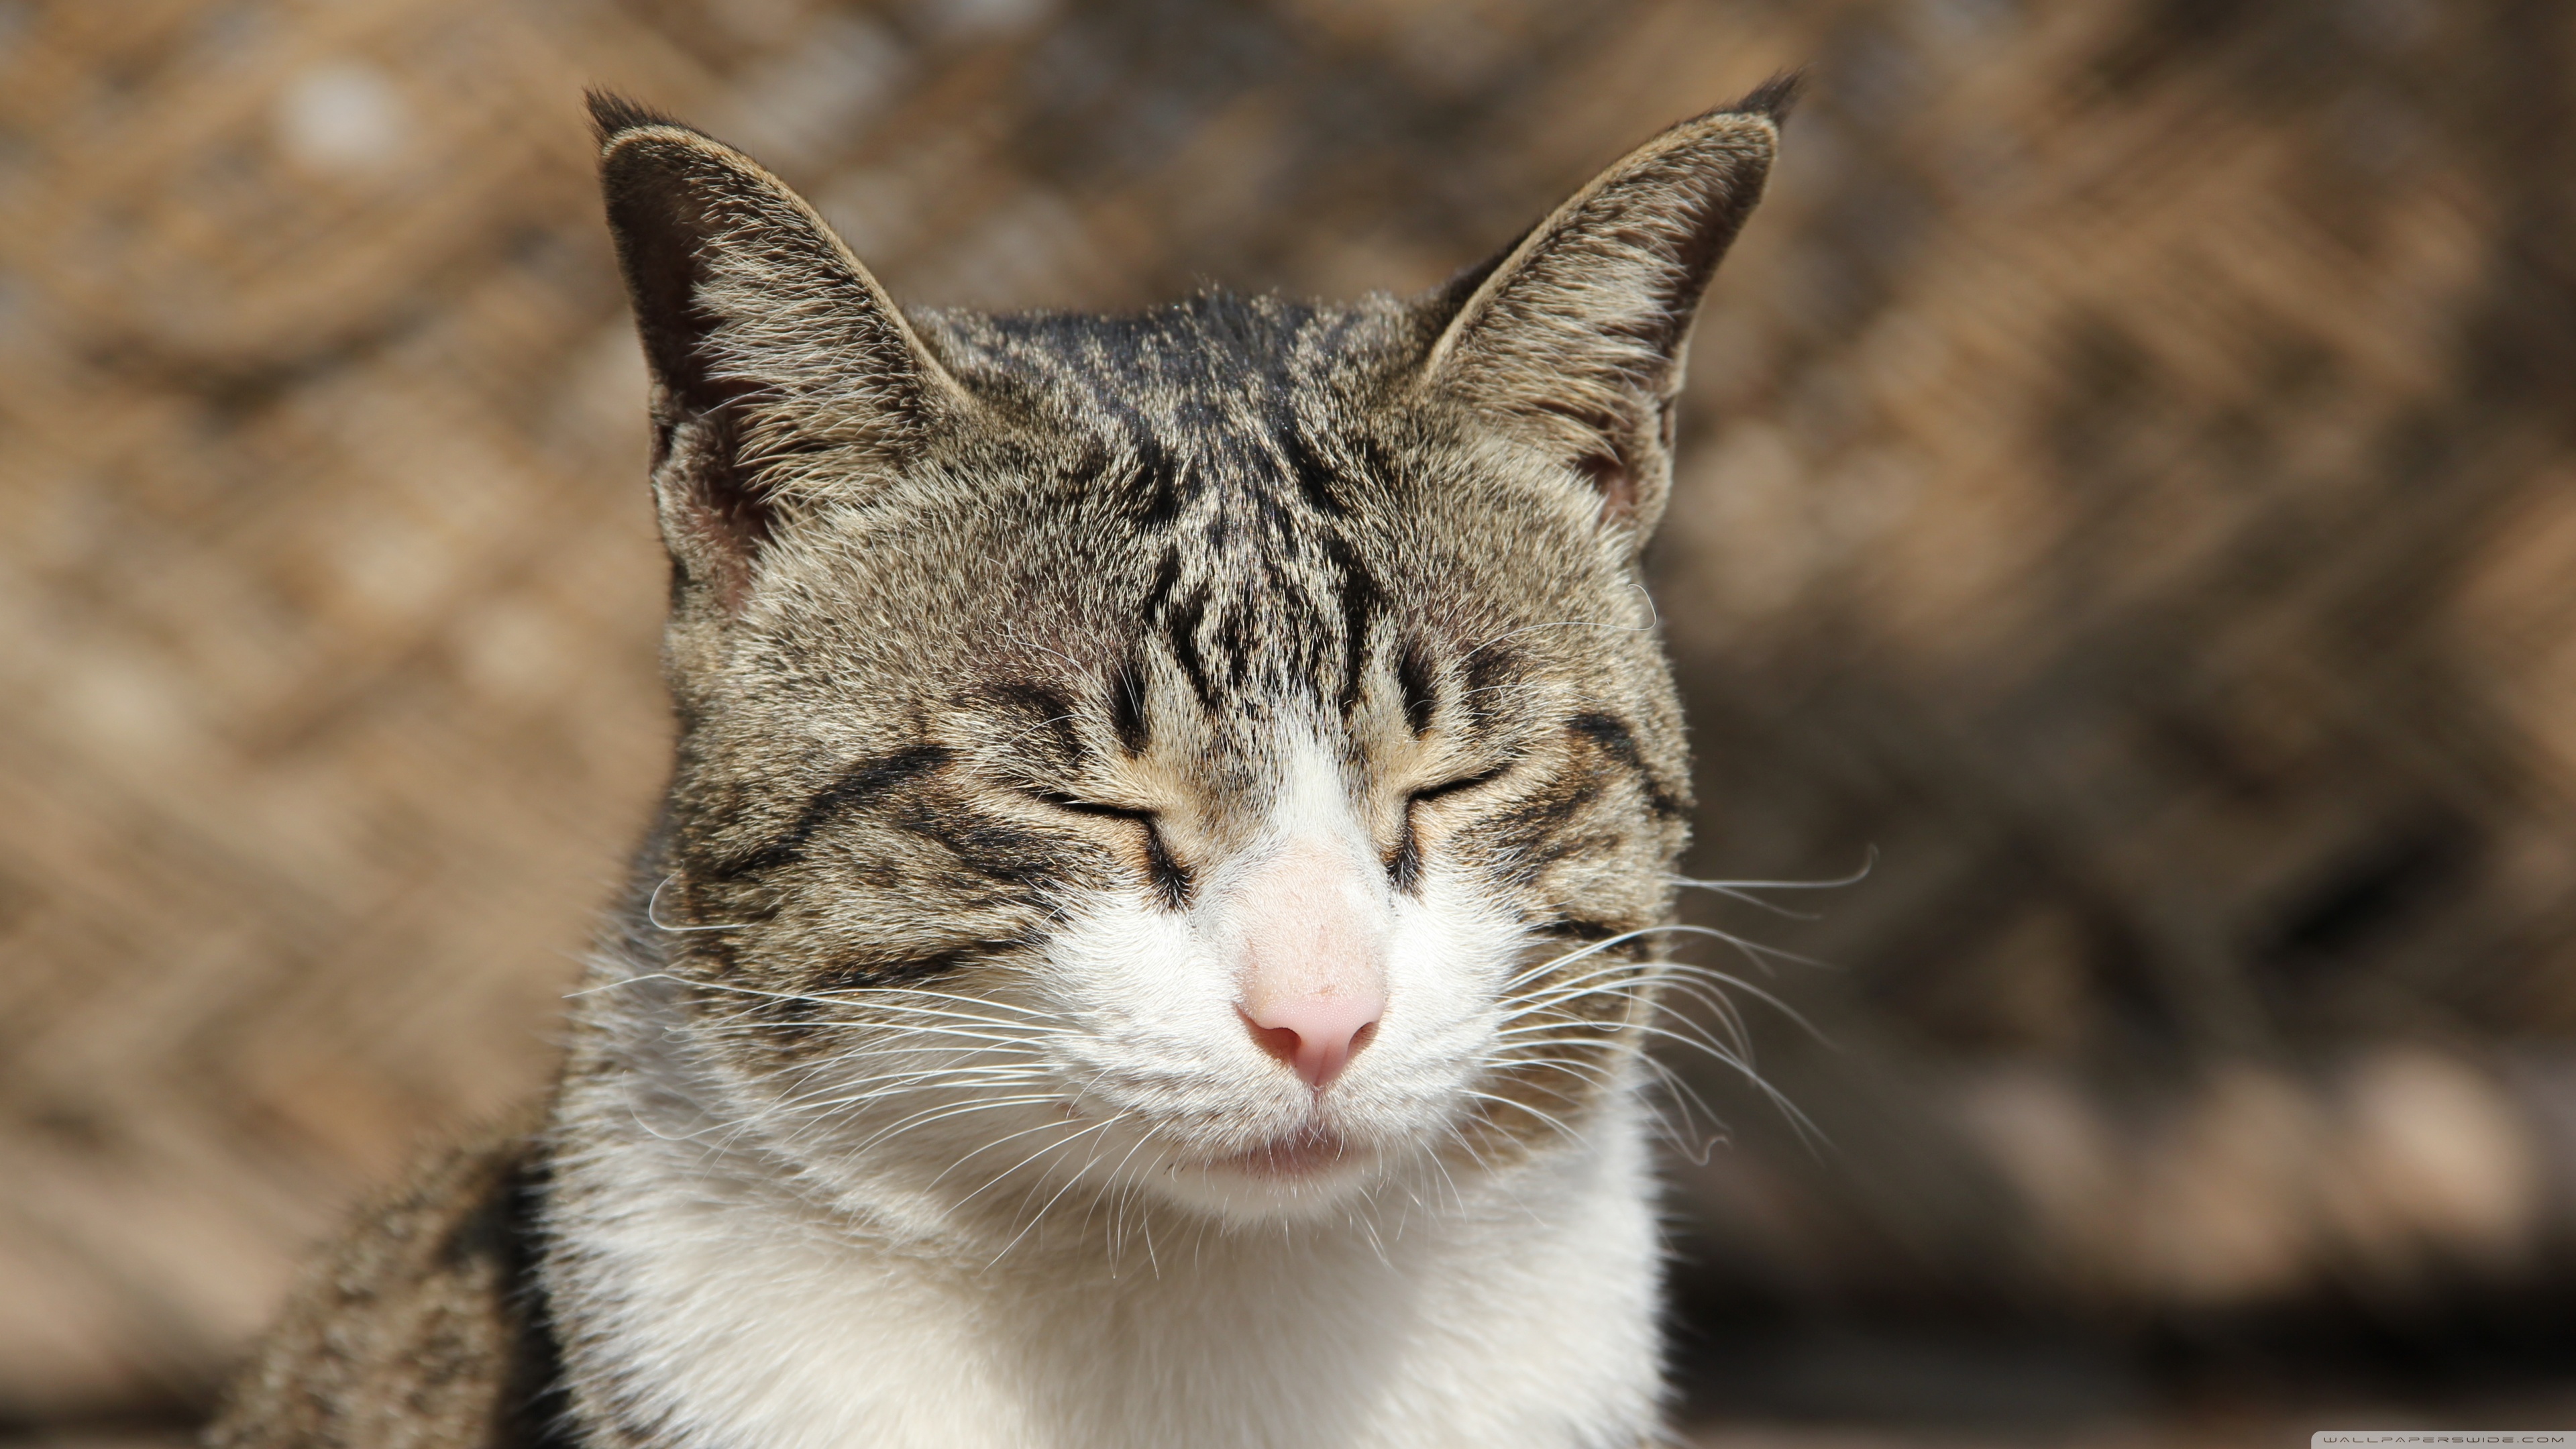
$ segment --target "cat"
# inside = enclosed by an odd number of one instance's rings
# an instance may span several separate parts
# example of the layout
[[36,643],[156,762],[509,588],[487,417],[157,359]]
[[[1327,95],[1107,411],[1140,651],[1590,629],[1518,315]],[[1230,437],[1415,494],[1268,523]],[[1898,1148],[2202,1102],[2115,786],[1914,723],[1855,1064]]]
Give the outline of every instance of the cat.
[[436,1160],[366,1218],[293,1301],[210,1430],[212,1445],[642,1446],[1629,1446],[1660,1434],[1659,1255],[1641,1049],[1669,967],[1656,952],[1693,803],[1678,707],[1637,563],[1666,501],[1684,346],[1708,278],[1760,196],[1797,83],[1787,77],[1661,134],[1612,166],[1498,257],[1426,296],[1318,306],[1215,292],[1129,316],[900,311],[804,200],[742,153],[621,98],[592,97],[609,222],[651,370],[652,495],[672,567],[665,663],[679,734],[668,800],[600,940],[551,1107]]

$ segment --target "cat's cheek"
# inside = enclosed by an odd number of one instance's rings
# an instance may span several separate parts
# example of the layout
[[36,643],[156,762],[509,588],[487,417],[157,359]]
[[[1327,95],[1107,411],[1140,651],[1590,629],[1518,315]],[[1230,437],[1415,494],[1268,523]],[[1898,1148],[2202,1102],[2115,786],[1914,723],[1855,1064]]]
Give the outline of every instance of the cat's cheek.
[[1049,1050],[1084,1115],[1117,1124],[1102,1136],[1129,1142],[1114,1154],[1137,1164],[1205,1161],[1284,1130],[1301,1109],[1302,1091],[1259,1052],[1234,1007],[1231,976],[1181,915],[1143,900],[1104,894],[1070,911],[1051,938],[1035,985],[1057,1027]]

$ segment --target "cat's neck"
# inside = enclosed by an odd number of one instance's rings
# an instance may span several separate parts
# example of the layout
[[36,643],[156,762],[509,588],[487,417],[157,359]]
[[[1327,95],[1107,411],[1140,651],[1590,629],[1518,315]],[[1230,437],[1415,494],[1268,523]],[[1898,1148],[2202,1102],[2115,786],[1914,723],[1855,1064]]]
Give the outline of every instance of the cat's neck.
[[[1439,1173],[1385,1185],[1321,1221],[1227,1226],[1138,1197],[1050,1208],[1034,1199],[975,1214],[953,1213],[899,1183],[820,1195],[752,1134],[729,1131],[675,1024],[676,1001],[649,986],[588,1010],[559,1108],[547,1285],[576,1377],[591,1400],[652,1421],[685,1413],[692,1429],[655,1428],[650,1443],[720,1444],[1449,1443],[1461,1422],[1486,1421],[1484,1444],[1563,1443],[1569,1423],[1644,1427],[1652,1420],[1654,1244],[1637,1107],[1623,1094],[1576,1140],[1499,1172]],[[1566,1322],[1597,1322],[1597,1333],[1567,1335]]]

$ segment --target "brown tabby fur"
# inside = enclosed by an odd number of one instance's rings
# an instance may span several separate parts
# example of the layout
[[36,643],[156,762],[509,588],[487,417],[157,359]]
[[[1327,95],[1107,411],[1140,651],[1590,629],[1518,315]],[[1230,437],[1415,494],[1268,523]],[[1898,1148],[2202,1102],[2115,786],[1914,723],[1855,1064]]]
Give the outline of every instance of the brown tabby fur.
[[[608,206],[653,371],[654,498],[674,569],[666,665],[681,727],[669,804],[603,945],[599,984],[659,983],[586,997],[549,1133],[509,1130],[444,1159],[362,1221],[266,1344],[211,1435],[216,1446],[536,1444],[551,1423],[567,1443],[652,1443],[601,1323],[582,1231],[617,1206],[547,1168],[627,1127],[593,1087],[651,1069],[637,1046],[686,1029],[713,1080],[750,1092],[843,1050],[872,1024],[869,992],[929,982],[965,998],[1013,991],[1086,895],[1140,890],[1177,911],[1257,828],[1290,723],[1337,739],[1394,887],[1411,891],[1430,865],[1464,874],[1533,932],[1577,945],[1664,923],[1691,805],[1679,714],[1634,563],[1665,504],[1682,347],[1707,276],[1757,198],[1791,89],[1781,84],[1667,132],[1596,181],[1496,261],[1423,298],[1322,306],[1211,293],[1131,318],[902,313],[796,195],[736,151],[621,101],[597,102]],[[1649,951],[1620,945],[1628,975],[1551,1009],[1599,1042],[1493,1064],[1485,1098],[1447,1151],[1462,1172],[1547,1146],[1555,1123],[1605,1090],[1652,1001]],[[1222,1146],[1229,1123],[1189,1127]]]
[[237,1383],[207,1442],[215,1446],[294,1445],[410,1449],[541,1444],[553,1409],[554,1353],[532,1295],[534,1182],[539,1156],[529,1121],[503,1125],[426,1159],[401,1189],[362,1212],[357,1229],[311,1270],[249,1371]]

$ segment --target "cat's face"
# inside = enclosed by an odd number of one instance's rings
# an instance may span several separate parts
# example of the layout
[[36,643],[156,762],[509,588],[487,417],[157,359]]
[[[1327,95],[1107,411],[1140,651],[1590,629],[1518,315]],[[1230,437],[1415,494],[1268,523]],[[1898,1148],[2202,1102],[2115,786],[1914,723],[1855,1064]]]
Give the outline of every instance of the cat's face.
[[657,497],[676,572],[669,666],[684,725],[658,910],[701,1060],[728,1085],[733,1113],[824,1184],[901,1179],[948,1208],[982,1198],[1002,1214],[1133,1190],[1237,1219],[1316,1211],[1391,1179],[1490,1170],[1567,1139],[1632,1077],[1655,951],[1689,802],[1678,715],[1634,559],[1663,499],[1678,350],[1705,275],[1757,194],[1775,123],[1762,107],[1687,123],[1613,169],[1498,264],[1428,299],[1323,309],[1213,296],[1129,319],[902,317],[794,197],[742,158],[691,133],[611,108],[603,114],[611,211],[656,373]]

